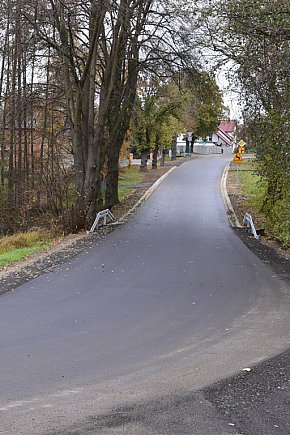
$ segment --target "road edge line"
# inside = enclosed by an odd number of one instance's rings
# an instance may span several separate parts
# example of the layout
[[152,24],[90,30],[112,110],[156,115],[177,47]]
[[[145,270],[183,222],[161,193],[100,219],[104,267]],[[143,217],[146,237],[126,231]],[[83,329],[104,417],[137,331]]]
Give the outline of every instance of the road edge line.
[[144,194],[136,203],[131,209],[115,222],[114,222],[109,225],[117,225],[125,223],[128,219],[140,206],[144,204],[151,195],[154,192],[161,182],[175,170],[177,169],[177,166],[174,166],[162,176],[157,180],[148,189]]
[[230,166],[230,162],[228,162],[224,169],[221,180],[220,184],[220,188],[224,204],[231,227],[235,227],[242,228],[242,226],[239,221],[234,210],[228,194],[226,185],[228,173]]

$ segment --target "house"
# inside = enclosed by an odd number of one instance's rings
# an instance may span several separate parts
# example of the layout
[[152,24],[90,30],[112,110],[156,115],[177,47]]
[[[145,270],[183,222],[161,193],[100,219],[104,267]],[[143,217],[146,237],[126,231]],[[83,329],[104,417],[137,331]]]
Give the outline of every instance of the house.
[[218,128],[216,132],[211,135],[208,135],[205,139],[205,141],[204,141],[206,145],[211,145],[211,144],[219,146],[232,146],[233,138],[219,128]]
[[176,155],[179,156],[184,156],[186,152],[186,140],[183,134],[178,134],[176,140]]
[[192,152],[202,154],[212,154],[231,153],[236,144],[237,120],[222,120],[219,125],[216,131],[210,135],[209,135],[204,138],[199,138],[194,141],[193,147],[187,145],[186,137],[189,137],[189,141],[191,146],[191,133],[184,134],[179,134],[177,137],[177,141],[176,145],[177,149],[177,156],[183,156],[187,154]]
[[219,125],[216,132],[211,135],[208,135],[205,140],[206,144],[212,144],[224,147],[234,147],[236,140],[237,121],[235,120],[222,120]]
[[236,133],[238,124],[237,125],[237,120],[222,120],[220,123],[218,128],[222,131],[226,133],[233,138],[235,138]]

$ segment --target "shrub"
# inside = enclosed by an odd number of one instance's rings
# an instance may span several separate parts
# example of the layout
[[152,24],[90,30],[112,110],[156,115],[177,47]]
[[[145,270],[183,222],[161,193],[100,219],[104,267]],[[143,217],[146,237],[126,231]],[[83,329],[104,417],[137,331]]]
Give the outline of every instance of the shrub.
[[290,193],[288,193],[285,199],[276,201],[274,205],[266,209],[266,221],[270,231],[282,244],[284,248],[290,247],[290,205],[289,207],[290,201]]

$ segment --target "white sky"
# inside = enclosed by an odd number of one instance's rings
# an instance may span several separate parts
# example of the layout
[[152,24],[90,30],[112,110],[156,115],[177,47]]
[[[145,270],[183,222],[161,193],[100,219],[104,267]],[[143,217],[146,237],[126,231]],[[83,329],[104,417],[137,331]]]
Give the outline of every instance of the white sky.
[[230,113],[231,119],[241,120],[242,118],[241,108],[239,100],[239,91],[237,88],[236,93],[233,87],[229,83],[226,75],[229,68],[233,66],[229,62],[222,68],[221,68],[216,77],[217,83],[221,90],[223,94],[224,104],[230,109]]

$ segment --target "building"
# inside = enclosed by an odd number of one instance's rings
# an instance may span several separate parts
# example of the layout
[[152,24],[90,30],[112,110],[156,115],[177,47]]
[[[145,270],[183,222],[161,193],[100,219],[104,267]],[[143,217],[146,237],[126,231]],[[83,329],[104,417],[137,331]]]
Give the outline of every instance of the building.
[[219,125],[216,131],[210,135],[209,135],[204,138],[199,138],[194,141],[193,147],[188,147],[186,138],[189,137],[191,143],[191,133],[184,134],[179,134],[177,137],[177,141],[176,145],[177,149],[177,156],[183,156],[187,154],[187,148],[189,153],[193,152],[201,154],[219,154],[224,153],[228,154],[233,152],[233,150],[236,145],[237,121],[235,120],[222,120]]
[[204,142],[207,144],[213,144],[218,146],[227,147],[234,147],[236,143],[237,121],[235,120],[222,120],[219,125],[216,132],[211,135],[209,135],[206,137]]

